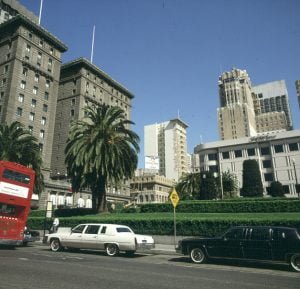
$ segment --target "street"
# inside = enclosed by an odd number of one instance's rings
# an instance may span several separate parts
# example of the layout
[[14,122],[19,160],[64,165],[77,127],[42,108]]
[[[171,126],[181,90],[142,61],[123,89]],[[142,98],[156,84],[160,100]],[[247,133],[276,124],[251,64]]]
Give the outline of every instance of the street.
[[176,288],[180,289],[187,288],[210,288],[214,289],[225,288],[262,289],[266,288],[279,289],[299,288],[300,280],[300,274],[288,270],[288,266],[264,264],[245,264],[217,262],[201,265],[189,263],[187,258],[174,254],[137,254],[131,258],[122,255],[113,258],[106,256],[103,252],[93,251],[69,252],[69,251],[53,253],[47,247],[38,243],[27,247],[19,247],[14,250],[4,248],[0,249],[0,289],[102,289],[115,289],[122,288],[139,289]]

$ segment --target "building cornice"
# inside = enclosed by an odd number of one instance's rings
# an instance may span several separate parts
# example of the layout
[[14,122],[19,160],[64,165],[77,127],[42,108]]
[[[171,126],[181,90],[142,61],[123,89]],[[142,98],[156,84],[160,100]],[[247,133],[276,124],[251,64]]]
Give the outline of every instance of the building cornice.
[[104,79],[106,81],[111,85],[115,87],[120,91],[130,98],[134,98],[134,94],[132,93],[126,88],[118,82],[115,80],[102,70],[90,62],[90,61],[83,57],[81,57],[72,61],[65,63],[61,66],[61,73],[65,70],[71,69],[75,67],[83,67]]
[[257,136],[239,138],[239,139],[222,140],[214,142],[206,143],[197,145],[194,149],[194,152],[197,153],[200,151],[211,149],[234,146],[239,145],[255,143],[261,143],[284,139],[289,138],[293,138],[300,137],[300,130],[292,130],[290,131],[276,132],[262,133],[255,135]]
[[41,26],[35,23],[25,16],[20,14],[0,24],[0,34],[11,27],[17,27],[22,25],[37,34],[50,43],[57,49],[63,52],[67,51],[68,47],[61,41],[56,37],[44,28]]

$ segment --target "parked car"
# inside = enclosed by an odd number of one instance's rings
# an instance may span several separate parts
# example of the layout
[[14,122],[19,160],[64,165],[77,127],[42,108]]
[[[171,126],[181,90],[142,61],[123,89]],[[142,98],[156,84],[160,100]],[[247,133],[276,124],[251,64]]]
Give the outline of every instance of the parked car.
[[220,237],[212,238],[187,238],[179,241],[176,251],[185,255],[189,255],[191,260],[196,263],[204,263],[207,259],[220,258],[245,259],[249,260],[272,261],[289,263],[294,270],[300,272],[300,236],[298,230],[295,228],[270,226],[240,226],[236,227],[233,227]]
[[22,245],[26,247],[29,242],[39,241],[40,239],[40,235],[39,231],[31,230],[26,227],[25,226],[24,232],[23,241]]
[[141,248],[146,249],[150,249],[156,247],[152,237],[143,235],[135,234],[128,226],[113,224],[80,224],[72,229],[70,228],[58,228],[58,232],[45,235],[44,241],[50,245],[51,250],[56,252],[65,248],[88,249],[92,249],[105,250],[108,256],[116,256],[120,251],[124,251],[128,254],[134,254],[136,250]]

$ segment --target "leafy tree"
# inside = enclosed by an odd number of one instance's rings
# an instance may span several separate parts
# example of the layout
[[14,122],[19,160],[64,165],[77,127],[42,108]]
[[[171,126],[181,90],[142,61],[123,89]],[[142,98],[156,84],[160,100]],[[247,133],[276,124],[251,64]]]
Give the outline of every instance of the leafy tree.
[[200,184],[201,180],[200,173],[187,173],[189,174],[184,174],[180,179],[176,186],[176,190],[178,193],[181,199],[185,200],[188,199],[195,199],[199,197],[200,191]]
[[38,143],[36,138],[30,134],[30,132],[24,128],[23,124],[19,122],[14,122],[9,125],[5,124],[0,125],[0,159],[18,163],[32,168],[36,174],[34,191],[38,194],[43,190],[44,185],[43,180],[43,176],[41,170],[42,166],[42,162],[41,155]]
[[282,185],[279,181],[274,181],[271,183],[270,190],[270,195],[273,197],[283,197],[285,193]]
[[260,171],[258,164],[256,160],[251,159],[249,160],[245,160],[243,163],[243,186],[241,192],[242,196],[247,197],[262,197],[263,195],[263,188]]
[[88,107],[84,108],[85,119],[72,123],[65,151],[66,155],[66,162],[68,169],[68,175],[71,176],[73,189],[77,191],[83,188],[89,188],[92,193],[92,199],[93,209],[98,212],[107,211],[106,198],[106,189],[108,184],[117,184],[125,178],[131,178],[137,166],[139,147],[139,136],[128,128],[133,122],[125,118],[124,111],[118,107],[111,107],[104,104],[96,106]]
[[201,172],[201,176],[200,195],[200,199],[203,200],[209,200],[218,198],[219,194],[219,187],[217,178],[215,178],[212,172],[210,172],[204,171],[206,172]]
[[238,193],[238,184],[236,176],[228,171],[222,173],[222,181],[224,196],[226,198],[230,198],[237,197]]

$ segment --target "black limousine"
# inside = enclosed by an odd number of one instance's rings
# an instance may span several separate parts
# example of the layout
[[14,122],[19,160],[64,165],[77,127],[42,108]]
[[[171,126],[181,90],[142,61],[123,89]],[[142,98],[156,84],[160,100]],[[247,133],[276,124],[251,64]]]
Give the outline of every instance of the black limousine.
[[300,272],[300,236],[297,228],[269,226],[238,226],[230,228],[223,236],[212,238],[187,238],[179,241],[176,250],[177,252],[185,255],[189,255],[191,260],[196,263],[203,263],[209,259],[218,258],[225,258],[251,260],[279,262],[289,263],[293,270]]

